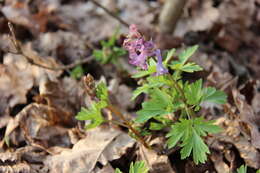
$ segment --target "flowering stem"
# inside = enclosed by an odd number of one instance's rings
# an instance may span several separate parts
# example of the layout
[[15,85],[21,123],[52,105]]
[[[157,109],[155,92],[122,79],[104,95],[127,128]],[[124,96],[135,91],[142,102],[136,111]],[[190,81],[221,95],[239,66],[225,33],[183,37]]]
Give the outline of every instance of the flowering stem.
[[129,129],[135,134],[138,139],[146,148],[151,149],[151,147],[146,142],[138,131],[132,127],[131,123],[127,120],[121,112],[116,109],[118,108],[116,108],[112,105],[108,105],[107,108],[109,110],[117,116],[122,120],[123,120],[126,125],[128,128]]
[[188,104],[183,90],[178,83],[172,76],[171,74],[168,74],[169,77],[172,82],[173,87],[181,94],[181,99],[184,104],[185,108],[185,110],[189,119],[192,119],[190,118],[195,116],[195,113],[193,109],[189,107],[189,105]]

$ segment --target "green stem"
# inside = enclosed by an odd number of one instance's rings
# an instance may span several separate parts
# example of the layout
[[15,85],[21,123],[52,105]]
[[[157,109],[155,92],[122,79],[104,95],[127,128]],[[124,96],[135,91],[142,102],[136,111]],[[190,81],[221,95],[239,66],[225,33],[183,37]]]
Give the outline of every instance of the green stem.
[[192,119],[190,118],[195,117],[195,113],[193,109],[189,107],[189,106],[186,99],[185,94],[183,90],[178,83],[172,76],[171,74],[168,74],[169,77],[172,82],[173,87],[181,94],[181,99],[184,104],[185,108],[185,110],[189,119]]

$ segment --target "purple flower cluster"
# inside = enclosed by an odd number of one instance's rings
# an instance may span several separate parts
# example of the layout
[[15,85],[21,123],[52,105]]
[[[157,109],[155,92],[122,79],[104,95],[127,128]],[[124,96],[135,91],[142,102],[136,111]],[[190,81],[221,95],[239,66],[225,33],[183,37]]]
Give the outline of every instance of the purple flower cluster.
[[133,65],[137,66],[144,70],[147,70],[148,66],[147,62],[148,58],[153,56],[158,58],[157,59],[157,70],[156,75],[161,75],[169,72],[168,71],[163,65],[162,62],[162,58],[160,49],[156,49],[154,44],[151,40],[149,41],[145,41],[141,34],[138,31],[136,25],[132,25],[131,24],[129,33],[126,39],[124,40],[123,47],[128,50],[129,54],[129,63]]

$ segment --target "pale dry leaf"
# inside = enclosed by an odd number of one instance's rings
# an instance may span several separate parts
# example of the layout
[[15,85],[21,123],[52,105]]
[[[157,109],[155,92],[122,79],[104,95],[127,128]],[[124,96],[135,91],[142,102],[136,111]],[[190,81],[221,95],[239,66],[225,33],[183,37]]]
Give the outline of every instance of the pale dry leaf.
[[105,165],[109,162],[108,161],[119,159],[123,154],[125,154],[127,149],[133,147],[134,143],[135,145],[135,140],[128,135],[124,133],[121,133],[108,145],[107,146],[104,150],[100,156],[99,161],[104,165]]
[[[160,155],[153,150],[148,149],[143,146],[140,146],[139,153],[140,160],[144,160],[147,164],[151,173],[158,173],[156,172],[165,173],[175,173],[175,172],[171,166],[170,162],[167,155]],[[162,139],[158,137],[156,138],[150,142],[150,145],[160,144],[162,143]]]
[[199,8],[195,8],[195,10],[193,10],[192,16],[187,16],[182,18],[178,23],[174,35],[182,37],[186,33],[189,31],[201,31],[210,30],[213,25],[218,21],[220,14],[219,10],[217,8],[213,7],[213,5],[212,1],[204,1]]
[[14,1],[13,0],[12,4],[6,5],[1,9],[1,11],[5,16],[8,20],[12,22],[26,27],[35,30],[39,29],[39,24],[34,20],[33,19],[30,13],[30,11],[28,5],[28,4],[22,2]]
[[220,21],[223,23],[229,23],[227,24],[233,23],[237,23],[242,27],[249,27],[252,23],[251,17],[254,15],[256,8],[255,4],[255,0],[246,0],[248,1],[240,0],[229,0],[227,1],[223,1],[223,3],[221,3],[219,7],[220,17]]
[[[100,160],[101,156],[104,151],[109,150],[109,146],[113,148],[117,148],[118,144],[120,147],[120,144],[116,143],[115,146],[111,146],[114,141],[117,141],[117,137],[121,137],[122,133],[121,131],[107,127],[99,127],[92,130],[87,131],[87,135],[86,138],[82,139],[75,144],[71,150],[62,152],[60,154],[48,157],[45,162],[46,166],[48,166],[51,172],[55,173],[64,172],[70,172],[79,173],[83,172],[86,173],[90,173],[95,167],[96,163]],[[120,154],[120,152],[115,153],[111,152],[110,154],[115,155]],[[101,157],[105,157],[105,153],[104,155]],[[119,141],[122,142],[124,141]]]

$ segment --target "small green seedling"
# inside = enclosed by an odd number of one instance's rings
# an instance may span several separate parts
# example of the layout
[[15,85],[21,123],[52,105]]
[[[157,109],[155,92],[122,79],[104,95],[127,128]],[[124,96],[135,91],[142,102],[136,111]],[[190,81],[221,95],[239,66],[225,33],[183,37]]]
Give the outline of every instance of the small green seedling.
[[79,79],[84,75],[85,71],[82,66],[83,65],[79,65],[75,67],[70,71],[70,76],[75,79]]
[[247,166],[246,165],[242,165],[237,169],[237,173],[247,173]]
[[[129,173],[148,173],[149,170],[146,166],[144,161],[139,161],[134,163],[132,162],[130,166]],[[117,168],[115,171],[115,173],[124,173],[122,172]]]
[[118,28],[115,33],[114,33],[112,37],[110,37],[108,41],[103,41],[102,39],[101,44],[102,48],[93,51],[93,55],[97,61],[101,63],[102,64],[107,64],[109,63],[118,64],[118,58],[126,54],[126,51],[122,48],[117,46],[116,43],[118,36],[118,30],[119,32]]

